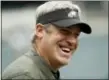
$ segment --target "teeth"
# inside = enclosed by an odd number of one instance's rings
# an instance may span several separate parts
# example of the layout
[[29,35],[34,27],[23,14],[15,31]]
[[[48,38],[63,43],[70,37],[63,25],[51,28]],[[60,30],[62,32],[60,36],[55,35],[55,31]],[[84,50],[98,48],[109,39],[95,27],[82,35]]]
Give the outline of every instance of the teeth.
[[64,52],[65,51],[69,52],[71,50],[68,48],[63,48],[65,47],[61,48]]

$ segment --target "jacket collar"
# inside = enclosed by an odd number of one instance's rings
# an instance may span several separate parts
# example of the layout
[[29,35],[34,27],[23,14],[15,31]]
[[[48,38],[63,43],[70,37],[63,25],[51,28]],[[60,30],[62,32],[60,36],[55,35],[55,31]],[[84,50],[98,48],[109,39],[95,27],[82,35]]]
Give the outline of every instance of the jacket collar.
[[31,58],[35,63],[44,75],[45,76],[49,79],[55,79],[55,78],[50,67],[45,61],[42,57],[39,56],[37,52],[36,53],[34,49],[32,49],[26,54],[25,55]]

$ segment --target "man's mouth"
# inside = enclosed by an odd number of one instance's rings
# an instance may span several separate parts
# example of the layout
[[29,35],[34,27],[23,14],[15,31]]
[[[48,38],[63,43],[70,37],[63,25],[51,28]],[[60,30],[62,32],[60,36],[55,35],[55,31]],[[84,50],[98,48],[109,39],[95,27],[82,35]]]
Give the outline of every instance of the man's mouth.
[[61,47],[62,51],[67,52],[65,53],[69,53],[71,50],[70,49],[65,47]]
[[68,46],[59,45],[60,49],[65,53],[71,53],[71,48],[67,47]]

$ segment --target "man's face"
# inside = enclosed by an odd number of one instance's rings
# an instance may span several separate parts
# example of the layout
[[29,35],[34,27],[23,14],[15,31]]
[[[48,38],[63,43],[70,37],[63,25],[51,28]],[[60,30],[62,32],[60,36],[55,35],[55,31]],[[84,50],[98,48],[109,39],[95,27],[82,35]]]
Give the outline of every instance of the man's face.
[[40,41],[40,50],[41,54],[48,59],[51,65],[63,65],[68,64],[69,60],[71,59],[72,55],[75,51],[77,49],[78,43],[78,37],[80,33],[80,28],[76,26],[68,28],[60,28],[56,26],[52,25],[50,25],[50,27],[45,30],[45,28],[42,32],[42,37]]

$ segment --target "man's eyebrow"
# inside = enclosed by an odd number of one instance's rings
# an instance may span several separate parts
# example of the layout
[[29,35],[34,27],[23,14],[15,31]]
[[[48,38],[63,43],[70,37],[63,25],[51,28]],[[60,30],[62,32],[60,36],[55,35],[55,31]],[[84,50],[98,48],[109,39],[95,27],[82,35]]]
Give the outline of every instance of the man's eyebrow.
[[68,28],[59,28],[60,32],[61,30],[64,31],[72,33],[72,30]]

